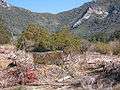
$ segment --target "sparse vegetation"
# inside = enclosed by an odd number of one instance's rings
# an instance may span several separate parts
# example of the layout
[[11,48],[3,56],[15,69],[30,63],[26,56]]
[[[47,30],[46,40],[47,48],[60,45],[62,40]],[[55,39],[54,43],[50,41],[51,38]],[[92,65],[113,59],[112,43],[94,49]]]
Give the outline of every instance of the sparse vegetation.
[[98,32],[100,33],[96,33],[90,36],[89,41],[94,42],[101,42],[105,43],[109,41],[108,35],[104,32]]
[[109,44],[101,42],[97,42],[95,45],[95,51],[100,53],[103,54],[110,54],[111,52],[111,48]]
[[98,52],[102,54],[106,54],[119,55],[120,53],[120,42],[118,41],[111,41],[108,43],[99,42],[95,43],[95,47],[94,47],[96,52]]
[[0,21],[0,44],[6,44],[10,43],[11,39],[11,35],[7,30],[7,29],[4,24],[1,18]]
[[41,53],[33,53],[34,61],[35,64],[40,64],[51,65],[55,65],[62,66],[64,62],[63,61],[64,54],[60,51],[54,51],[52,52],[48,52],[43,54]]
[[120,42],[118,41],[113,41],[109,42],[109,43],[112,50],[112,54],[115,55],[120,55]]

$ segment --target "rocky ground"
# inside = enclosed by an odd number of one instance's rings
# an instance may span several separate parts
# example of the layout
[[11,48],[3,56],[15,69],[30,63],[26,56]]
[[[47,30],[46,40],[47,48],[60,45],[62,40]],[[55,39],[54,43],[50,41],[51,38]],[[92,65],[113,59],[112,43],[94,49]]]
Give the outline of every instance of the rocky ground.
[[[44,54],[42,53],[40,57],[36,59],[39,61],[42,57],[42,60],[48,61],[47,62],[43,64],[39,63],[35,63],[35,61],[34,54],[19,50],[17,51],[15,47],[10,45],[3,45],[5,46],[0,46],[0,90],[48,90],[46,89],[53,90],[120,90],[119,88],[120,78],[120,57],[118,56],[106,55],[102,55],[98,53],[88,52],[84,54],[71,54],[67,55],[63,54],[57,54],[57,57],[60,57],[56,59],[56,54],[50,54],[53,52],[49,52]],[[56,62],[62,62],[61,64],[57,64]],[[54,61],[53,58],[57,60]],[[52,63],[49,62],[52,60]]]

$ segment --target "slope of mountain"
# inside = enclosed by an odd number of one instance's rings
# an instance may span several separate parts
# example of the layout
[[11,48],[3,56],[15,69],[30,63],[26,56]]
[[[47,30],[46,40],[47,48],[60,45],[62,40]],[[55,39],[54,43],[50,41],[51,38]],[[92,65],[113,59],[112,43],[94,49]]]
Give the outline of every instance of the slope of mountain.
[[[120,28],[120,1],[118,0],[97,0],[95,1],[94,1],[87,3],[80,7],[72,10],[70,11],[65,12],[61,13],[64,17],[62,21],[66,21],[65,23],[70,25],[72,27],[72,31],[79,35],[81,35],[81,34],[85,36],[88,36],[92,34],[101,32],[106,33],[107,36],[108,34],[108,37],[114,32],[119,30]],[[71,17],[70,19],[68,18]]]
[[12,6],[10,6],[3,0],[1,0],[0,3],[3,3],[1,4],[0,5],[0,17],[4,20],[5,24],[8,28],[8,29],[13,35],[14,36],[18,36],[21,32],[25,30],[27,24],[30,23],[36,23],[46,27],[50,30],[48,31],[55,31],[59,30],[59,27],[64,25],[68,25],[71,29],[72,32],[78,35],[86,36],[89,37],[89,36],[94,34],[100,32],[106,33],[106,35],[111,36],[114,32],[119,30],[120,28],[120,1],[118,0],[96,0],[86,3],[83,5],[77,8],[67,11],[56,14],[44,13],[35,13],[25,9]]

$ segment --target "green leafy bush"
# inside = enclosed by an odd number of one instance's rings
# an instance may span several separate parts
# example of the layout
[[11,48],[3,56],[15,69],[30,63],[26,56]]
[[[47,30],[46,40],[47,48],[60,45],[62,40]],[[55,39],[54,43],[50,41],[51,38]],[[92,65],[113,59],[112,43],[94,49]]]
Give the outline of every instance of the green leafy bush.
[[109,42],[110,45],[112,50],[112,54],[115,55],[120,55],[120,42],[118,41],[113,41]]
[[57,32],[53,33],[49,33],[47,29],[38,25],[33,24],[29,24],[27,28],[26,27],[26,31],[22,33],[20,38],[18,40],[17,44],[17,48],[21,49],[26,48],[27,45],[26,45],[28,41],[30,41],[34,43],[34,49],[35,53],[37,50],[37,52],[52,51],[61,50],[68,53],[79,51],[81,52],[82,50],[80,39],[81,38],[76,37],[71,33],[67,27],[65,27],[61,28],[61,30]]
[[66,26],[64,27],[62,27],[60,31],[56,33],[52,34],[51,38],[52,36],[51,42],[52,42],[51,46],[52,44],[52,50],[62,50],[67,53],[76,52],[77,50],[77,52],[81,51],[80,48],[81,50],[81,45],[80,38],[74,36],[69,30]]
[[47,29],[41,26],[34,24],[29,24],[27,27],[25,32],[23,32],[18,40],[17,44],[17,48],[21,49],[25,48],[23,49],[27,48],[26,45],[27,47],[26,43],[29,41],[30,41],[34,43],[34,51],[43,51],[50,50],[50,35],[47,30]]
[[112,50],[110,45],[106,43],[101,42],[97,42],[95,45],[95,51],[100,53],[103,54],[110,54]]
[[117,30],[110,36],[110,40],[115,41],[113,40],[117,40],[120,41],[120,30]]
[[101,42],[105,43],[109,41],[108,35],[104,32],[100,32],[96,33],[90,36],[89,41],[94,42]]

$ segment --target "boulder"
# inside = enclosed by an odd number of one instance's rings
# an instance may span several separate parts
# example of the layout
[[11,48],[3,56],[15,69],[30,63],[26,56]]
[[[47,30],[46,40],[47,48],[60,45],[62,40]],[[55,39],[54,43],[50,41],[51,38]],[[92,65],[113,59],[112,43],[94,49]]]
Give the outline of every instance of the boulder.
[[7,69],[8,65],[13,62],[12,60],[2,59],[0,59],[0,70],[2,70]]

